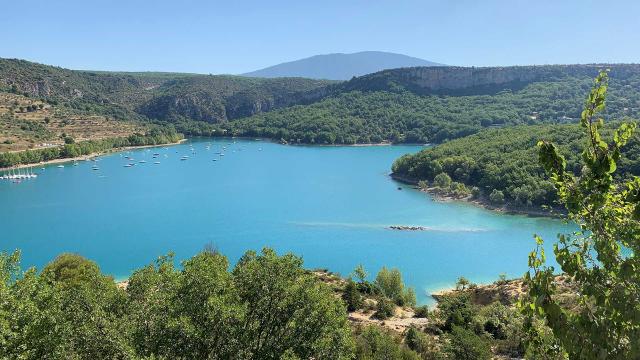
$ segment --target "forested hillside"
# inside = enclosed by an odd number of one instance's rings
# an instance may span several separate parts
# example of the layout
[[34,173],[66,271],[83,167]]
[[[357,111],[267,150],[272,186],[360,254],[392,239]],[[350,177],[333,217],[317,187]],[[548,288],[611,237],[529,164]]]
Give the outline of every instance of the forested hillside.
[[[392,168],[394,176],[417,182],[423,187],[431,187],[446,194],[461,197],[472,195],[481,200],[496,206],[508,205],[517,207],[538,208],[544,205],[554,206],[557,197],[555,188],[539,163],[536,144],[541,140],[549,141],[555,143],[566,158],[567,169],[578,175],[582,168],[580,155],[585,145],[585,141],[580,126],[576,124],[567,125],[550,125],[520,126],[498,129],[488,129],[477,134],[445,143],[422,151],[414,155],[406,155],[395,161]],[[636,135],[623,150],[619,165],[619,174],[628,175],[640,175],[640,137]],[[604,139],[610,141],[613,135],[613,126],[609,126],[603,130]]]
[[393,142],[418,143],[426,142],[439,143],[473,134],[485,128],[527,124],[572,123],[579,117],[583,101],[582,95],[589,89],[593,77],[600,68],[612,68],[607,117],[640,117],[640,65],[564,65],[480,68],[440,67],[422,67],[387,70],[359,77],[346,82],[334,82],[297,78],[262,79],[231,76],[161,73],[122,73],[75,71],[18,60],[2,59],[0,63],[0,92],[27,97],[60,108],[63,112],[145,123],[150,121],[174,123],[177,129],[187,135],[227,135],[265,137],[289,143],[342,144]]
[[[263,113],[224,126],[235,135],[262,136],[292,142],[327,144],[333,143],[422,142],[438,143],[472,134],[486,128],[525,124],[572,123],[579,117],[584,101],[583,94],[587,92],[598,69],[606,66],[569,66],[518,67],[498,68],[414,68],[389,70],[361,77],[329,87],[329,96],[312,104],[289,107],[268,113]],[[607,117],[640,116],[640,65],[616,65],[612,67]]]
[[123,119],[150,119],[173,120],[177,118],[186,118],[211,122],[217,122],[248,115],[287,104],[295,98],[294,94],[315,89],[326,85],[331,82],[298,78],[268,79],[261,79],[232,76],[221,76],[173,73],[133,73],[78,71],[13,59],[0,59],[0,92],[11,92],[62,104],[71,108],[90,110],[103,115],[109,115]]

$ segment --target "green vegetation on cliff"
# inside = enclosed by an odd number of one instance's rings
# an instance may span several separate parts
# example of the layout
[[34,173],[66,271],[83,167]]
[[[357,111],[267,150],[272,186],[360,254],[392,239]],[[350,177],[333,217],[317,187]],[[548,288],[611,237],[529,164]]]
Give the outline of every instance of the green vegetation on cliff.
[[[490,87],[473,87],[454,90],[433,90],[417,87],[416,82],[405,79],[413,69],[401,69],[373,74],[329,87],[329,96],[311,104],[293,106],[235,121],[223,126],[231,134],[255,137],[267,137],[292,143],[343,144],[390,142],[409,143],[440,143],[472,134],[486,128],[527,124],[574,123],[579,118],[583,102],[583,94],[589,90],[592,77],[597,71],[596,67],[579,68],[581,72],[572,72],[572,67],[558,67],[552,75],[539,76],[540,80],[533,79],[528,82],[494,84]],[[620,76],[613,79],[608,111],[608,117],[640,116],[640,68],[630,66],[630,71],[619,70]],[[537,75],[537,67],[526,67],[518,70],[525,75]],[[467,68],[453,68],[450,72],[464,74]],[[439,71],[433,68],[424,68],[430,72]]]
[[19,60],[9,59],[0,59],[0,92],[12,92],[94,114],[107,115],[122,120],[161,120],[174,121],[180,119],[187,119],[215,123],[246,116],[288,105],[295,101],[304,99],[304,93],[327,85],[332,82],[299,78],[260,79],[235,76],[168,73],[137,73],[76,71]]
[[[559,151],[566,156],[567,169],[577,175],[582,169],[580,154],[585,144],[579,125],[550,125],[520,126],[498,129],[489,129],[474,135],[459,139],[424,150],[416,154],[406,155],[396,160],[392,167],[393,174],[398,177],[419,182],[421,186],[428,187],[432,186],[450,194],[455,190],[453,184],[463,184],[468,191],[462,192],[463,196],[473,193],[478,197],[497,206],[506,203],[513,206],[535,208],[545,205],[554,206],[557,199],[556,191],[551,181],[547,179],[544,170],[538,161],[536,143],[541,140],[550,141],[558,145]],[[623,150],[619,165],[620,175],[640,174],[640,143],[636,135]],[[605,138],[612,138],[612,127],[603,130]],[[447,184],[442,185],[445,176],[450,179]]]
[[500,127],[523,124],[570,123],[579,117],[582,104],[581,94],[588,90],[591,79],[601,67],[612,67],[612,76],[608,115],[640,117],[640,65],[572,65],[482,68],[436,67],[409,68],[388,70],[355,78],[342,83],[298,78],[257,79],[237,76],[159,73],[131,73],[75,71],[18,60],[0,59],[0,92],[20,94],[85,115],[99,115],[121,120],[157,121],[170,122],[187,135],[232,135],[270,138],[294,143],[341,144],[392,142],[427,142],[438,143],[472,134],[489,127]]
[[64,159],[104,152],[126,147],[135,146],[160,145],[174,143],[178,142],[183,136],[170,127],[162,127],[154,126],[146,134],[136,133],[132,134],[126,137],[108,138],[97,140],[91,140],[74,143],[72,139],[66,145],[18,152],[10,152],[0,153],[0,168],[31,164],[59,159]]

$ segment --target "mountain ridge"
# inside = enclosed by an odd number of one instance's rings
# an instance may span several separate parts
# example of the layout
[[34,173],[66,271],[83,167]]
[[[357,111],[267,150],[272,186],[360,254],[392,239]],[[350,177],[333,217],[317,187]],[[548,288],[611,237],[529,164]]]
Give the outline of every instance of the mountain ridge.
[[282,63],[242,74],[244,76],[273,78],[274,77],[302,77],[316,79],[339,80],[348,80],[354,77],[376,72],[387,69],[422,66],[446,66],[442,64],[401,54],[377,51],[364,51],[355,53],[336,53],[316,55],[310,57]]

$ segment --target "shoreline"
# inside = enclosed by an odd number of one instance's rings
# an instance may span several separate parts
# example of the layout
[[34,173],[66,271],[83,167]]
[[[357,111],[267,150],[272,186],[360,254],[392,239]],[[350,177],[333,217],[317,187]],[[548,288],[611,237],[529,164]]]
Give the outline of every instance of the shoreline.
[[395,143],[391,142],[369,143],[343,144],[333,143],[335,144],[323,144],[299,143],[283,142],[279,140],[266,137],[233,136],[198,136],[194,135],[188,137],[193,138],[225,139],[238,139],[269,142],[282,145],[295,146],[306,146],[329,147],[363,147],[386,146],[421,146],[425,147],[434,145],[430,143]]
[[[138,149],[158,147],[178,145],[188,140],[185,138],[178,141],[178,142],[162,144],[150,145],[134,146],[130,146],[119,148],[114,148],[106,151],[98,152],[71,158],[66,158],[54,159],[37,163],[27,164],[22,164],[15,166],[4,168],[0,168],[0,171],[7,171],[48,165],[55,164],[61,164],[70,162],[81,161],[85,161],[94,157],[101,156],[108,154],[116,153],[126,151]],[[28,150],[20,150],[23,151],[30,151]]]
[[562,214],[559,209],[553,209],[552,212],[541,209],[525,208],[507,205],[501,206],[495,206],[489,203],[483,198],[475,199],[470,196],[460,198],[456,198],[442,193],[436,192],[434,188],[429,188],[425,189],[417,187],[418,181],[391,173],[389,176],[394,180],[407,185],[412,185],[417,190],[429,195],[434,201],[441,202],[460,202],[480,207],[487,210],[509,215],[521,215],[529,217],[544,218],[561,218]]

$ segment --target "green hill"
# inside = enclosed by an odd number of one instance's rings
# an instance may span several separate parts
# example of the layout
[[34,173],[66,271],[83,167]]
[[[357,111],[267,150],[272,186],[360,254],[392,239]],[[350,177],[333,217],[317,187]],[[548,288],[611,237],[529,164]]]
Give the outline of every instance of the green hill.
[[[472,194],[483,203],[521,209],[538,209],[543,206],[553,206],[557,196],[556,191],[538,161],[537,142],[541,140],[550,141],[557,145],[567,161],[567,168],[577,174],[581,171],[581,153],[585,144],[582,130],[578,124],[554,125],[518,126],[499,129],[489,129],[467,137],[451,141],[422,151],[413,155],[406,155],[396,160],[392,168],[394,177],[417,183],[422,187],[449,195],[464,197]],[[619,173],[640,175],[640,138],[637,134],[624,149],[619,164]],[[603,132],[606,141],[611,141],[613,126],[609,125]]]
[[62,104],[68,107],[86,109],[105,115],[111,115],[124,119],[147,119],[174,120],[181,118],[211,122],[219,122],[287,105],[296,99],[296,93],[308,91],[327,85],[331,82],[298,78],[263,79],[221,75],[217,76],[193,74],[163,73],[152,72],[144,73],[76,71],[14,59],[0,59],[0,91],[17,93]]
[[607,117],[640,116],[640,65],[561,65],[520,67],[489,68],[427,67],[387,70],[353,79],[347,82],[331,85],[326,88],[327,95],[312,104],[295,106],[257,115],[226,125],[227,130],[237,135],[262,136],[292,142],[328,144],[332,143],[409,142],[429,142],[438,143],[475,133],[485,128],[527,124],[570,123],[579,117],[584,101],[584,94],[590,89],[593,78],[600,68],[612,68]]

